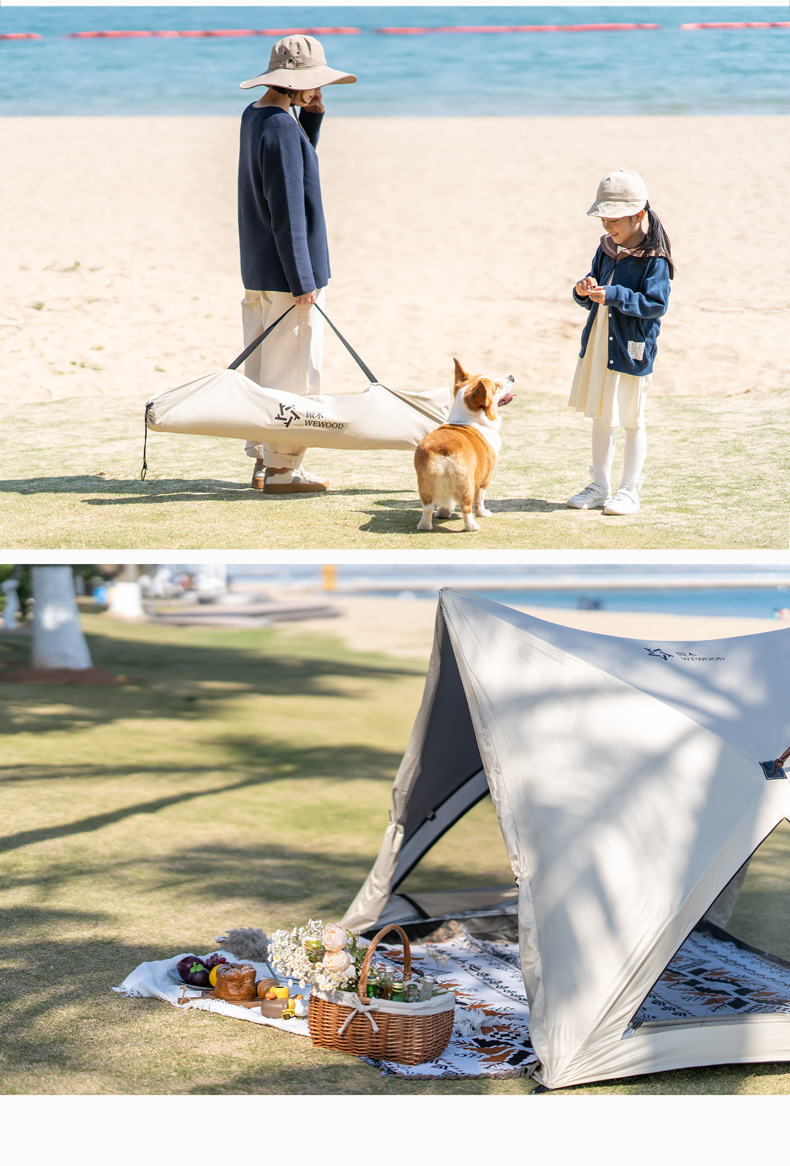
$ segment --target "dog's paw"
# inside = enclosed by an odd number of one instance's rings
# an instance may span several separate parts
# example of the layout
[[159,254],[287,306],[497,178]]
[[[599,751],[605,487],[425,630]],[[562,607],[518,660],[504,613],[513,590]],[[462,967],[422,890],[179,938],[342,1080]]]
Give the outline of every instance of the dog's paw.
[[437,508],[435,512],[435,517],[439,518],[446,519],[451,517],[453,512],[450,507],[443,507],[441,508]]
[[479,531],[479,526],[472,515],[470,514],[464,516],[464,531]]
[[492,512],[484,507],[478,508],[475,512],[476,516],[489,517],[493,516],[493,512]]

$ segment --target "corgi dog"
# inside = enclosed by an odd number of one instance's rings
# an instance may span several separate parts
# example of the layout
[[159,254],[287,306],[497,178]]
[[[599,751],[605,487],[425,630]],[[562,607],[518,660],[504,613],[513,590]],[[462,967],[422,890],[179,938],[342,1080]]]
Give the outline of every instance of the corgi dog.
[[485,493],[496,465],[501,443],[499,432],[501,422],[496,408],[512,401],[514,377],[509,376],[500,382],[481,376],[470,376],[455,359],[454,398],[447,421],[420,441],[415,451],[414,462],[417,475],[419,496],[423,506],[423,516],[417,527],[418,531],[431,531],[434,511],[438,517],[449,517],[457,504],[463,514],[465,531],[479,530],[475,517],[490,516],[491,512],[485,508]]

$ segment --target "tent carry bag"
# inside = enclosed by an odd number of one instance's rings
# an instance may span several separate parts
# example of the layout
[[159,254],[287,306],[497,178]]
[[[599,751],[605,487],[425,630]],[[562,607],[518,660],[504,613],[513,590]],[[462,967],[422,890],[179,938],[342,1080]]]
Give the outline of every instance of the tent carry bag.
[[408,937],[401,927],[394,925],[384,927],[373,938],[363,961],[356,991],[324,991],[313,987],[309,998],[308,1029],[314,1046],[362,1057],[387,1060],[406,1065],[416,1065],[435,1059],[446,1049],[452,1033],[454,1018],[455,994],[448,992],[414,1004],[366,997],[367,981],[374,953],[380,940],[392,930],[397,931],[402,939],[404,958],[403,968],[404,980],[411,975],[411,957]]
[[224,370],[166,390],[145,404],[145,438],[141,478],[145,478],[147,470],[146,450],[148,430],[233,438],[258,443],[341,449],[414,449],[422,438],[447,420],[452,394],[450,387],[424,392],[394,391],[381,384],[316,303],[315,305],[366,376],[370,384],[364,392],[334,396],[327,394],[303,396],[262,387],[238,371],[240,365],[294,307],[290,307]]

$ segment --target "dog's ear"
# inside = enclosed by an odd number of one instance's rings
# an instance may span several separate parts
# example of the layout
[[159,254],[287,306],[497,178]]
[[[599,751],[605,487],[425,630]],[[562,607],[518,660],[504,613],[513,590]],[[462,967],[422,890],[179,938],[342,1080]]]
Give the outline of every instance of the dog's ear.
[[494,418],[490,412],[493,396],[490,382],[481,377],[464,392],[464,399],[468,408],[473,411],[484,410],[489,417]]
[[454,358],[454,384],[456,391],[461,384],[469,379],[469,375],[463,368],[457,358]]
[[483,410],[490,420],[495,421],[497,417],[495,405],[496,389],[494,382],[482,377],[464,393],[464,397],[467,407],[473,410]]

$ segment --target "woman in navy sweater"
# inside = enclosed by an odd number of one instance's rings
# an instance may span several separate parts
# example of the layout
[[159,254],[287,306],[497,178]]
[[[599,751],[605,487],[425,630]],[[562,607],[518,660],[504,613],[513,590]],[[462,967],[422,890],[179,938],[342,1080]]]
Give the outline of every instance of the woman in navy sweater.
[[[267,87],[264,95],[243,111],[241,126],[238,186],[238,214],[242,281],[245,289],[242,311],[245,347],[294,304],[295,308],[245,362],[245,374],[260,385],[300,395],[319,393],[324,318],[311,306],[322,301],[330,270],[316,150],[323,114],[321,86],[356,82],[357,77],[328,68],[321,43],[307,35],[291,35],[274,44],[268,71],[242,83],[240,88]],[[251,486],[273,495],[324,491],[329,484],[312,477],[301,468],[305,449],[282,444],[265,446],[248,440],[245,452],[256,459]]]

